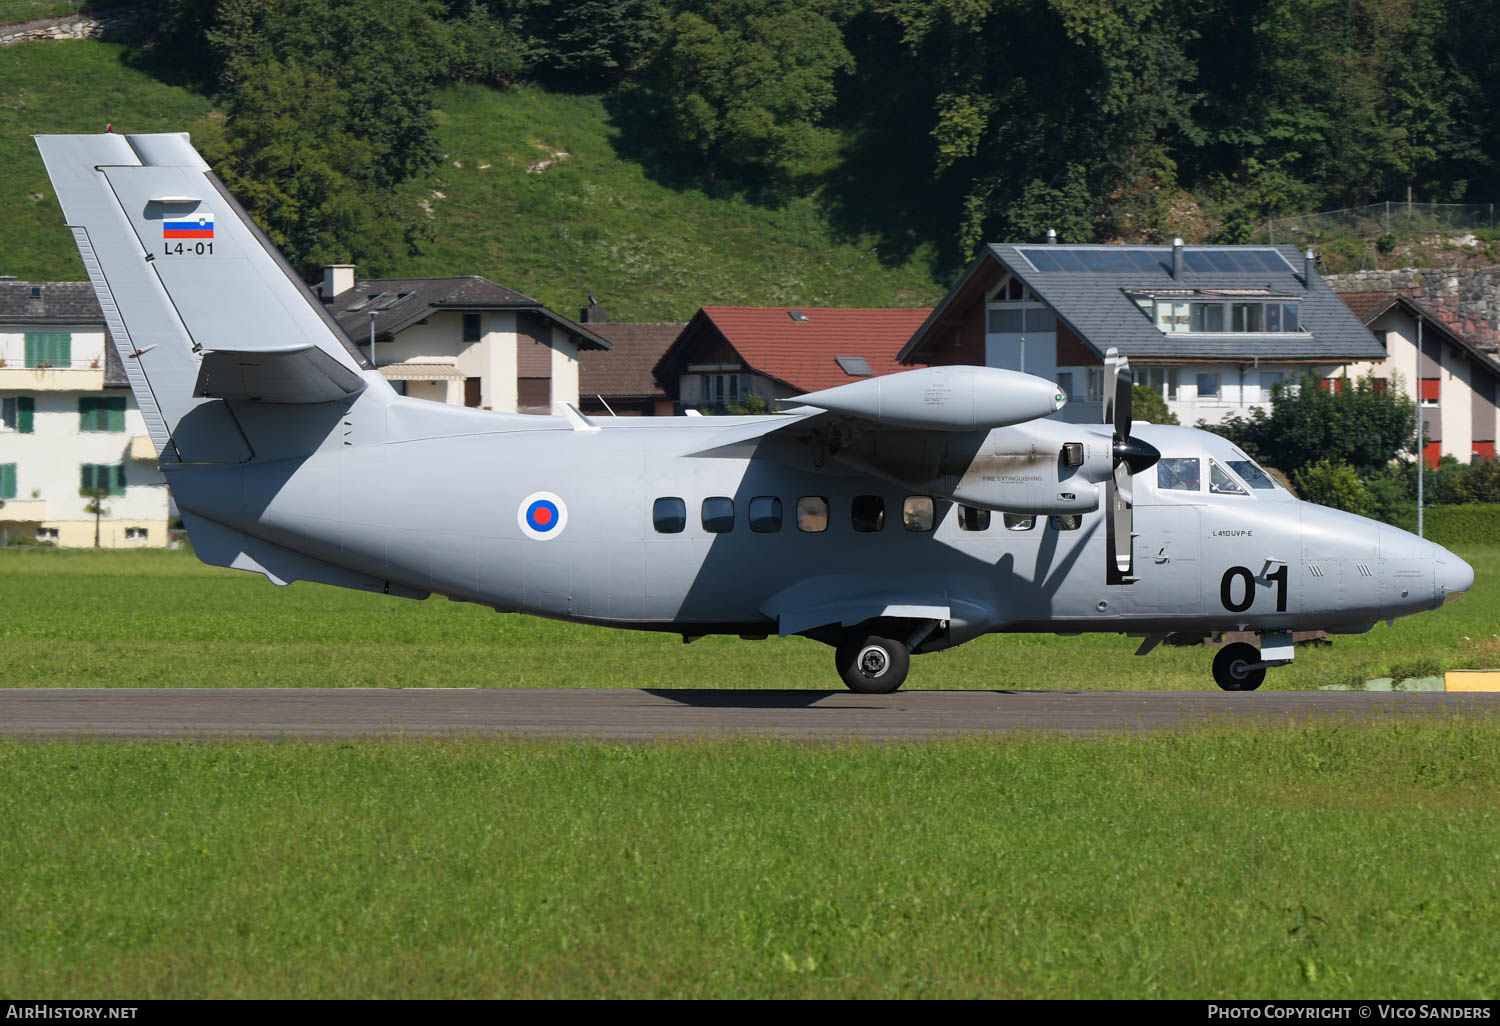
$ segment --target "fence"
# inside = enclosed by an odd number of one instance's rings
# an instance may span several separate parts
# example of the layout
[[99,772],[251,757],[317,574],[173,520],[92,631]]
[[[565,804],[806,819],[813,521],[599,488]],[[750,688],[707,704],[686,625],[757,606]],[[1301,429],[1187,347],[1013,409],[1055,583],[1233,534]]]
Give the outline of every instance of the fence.
[[1401,201],[1388,201],[1364,206],[1316,213],[1296,217],[1272,219],[1264,224],[1269,243],[1316,243],[1329,238],[1355,236],[1367,239],[1395,233],[1435,234],[1468,232],[1496,228],[1496,205],[1491,203],[1444,204]]

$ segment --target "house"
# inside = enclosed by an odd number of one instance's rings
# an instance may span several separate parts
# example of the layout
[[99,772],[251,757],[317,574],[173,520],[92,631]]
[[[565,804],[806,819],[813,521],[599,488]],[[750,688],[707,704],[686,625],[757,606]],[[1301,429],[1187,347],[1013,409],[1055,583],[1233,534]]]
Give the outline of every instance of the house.
[[1136,382],[1158,391],[1181,423],[1214,422],[1268,403],[1272,386],[1310,372],[1325,378],[1345,376],[1362,362],[1385,360],[1387,352],[1314,270],[1312,257],[1287,246],[1186,246],[1178,239],[1170,246],[1025,244],[987,245],[900,352],[899,359],[906,364],[977,364],[1021,370],[1054,380],[1074,402],[1058,415],[1073,422],[1099,419],[1103,353],[1114,346],[1130,359]]
[[1341,298],[1381,342],[1385,357],[1374,365],[1375,378],[1396,383],[1410,397],[1419,402],[1424,429],[1423,457],[1434,467],[1442,455],[1452,456],[1463,462],[1494,458],[1497,423],[1497,383],[1500,379],[1500,366],[1468,339],[1451,328],[1433,312],[1406,294],[1391,291],[1342,293]]
[[534,299],[479,276],[432,278],[355,279],[353,265],[326,266],[319,294],[337,322],[401,394],[448,403],[514,413],[550,414],[562,403],[577,404],[579,397],[579,355],[582,350],[610,348],[610,343],[590,329],[566,319]]
[[142,416],[135,403],[91,285],[85,282],[27,282],[0,276],[0,544],[19,537],[48,541],[70,548],[95,544],[96,517],[84,509],[90,500],[79,492],[97,489],[108,493],[98,523],[98,541],[102,547],[165,547],[168,542],[168,491]]
[[641,415],[669,416],[677,412],[673,398],[656,378],[654,368],[686,326],[683,322],[612,323],[602,319],[603,311],[595,305],[582,311],[582,320],[591,330],[611,343],[610,350],[591,349],[580,351],[580,407],[584,413],[623,416]]
[[721,409],[754,394],[768,400],[787,398],[867,378],[911,369],[897,361],[897,354],[931,312],[928,308],[869,309],[705,306],[696,313],[655,367],[656,378],[683,406]]

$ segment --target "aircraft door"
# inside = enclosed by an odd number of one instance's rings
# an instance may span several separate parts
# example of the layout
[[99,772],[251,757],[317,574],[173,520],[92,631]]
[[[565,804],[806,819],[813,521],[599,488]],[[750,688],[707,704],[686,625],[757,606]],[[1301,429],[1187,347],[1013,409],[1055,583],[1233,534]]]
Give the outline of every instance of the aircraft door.
[[1127,615],[1197,616],[1202,613],[1201,505],[1141,505],[1135,508],[1134,582],[1125,587]]

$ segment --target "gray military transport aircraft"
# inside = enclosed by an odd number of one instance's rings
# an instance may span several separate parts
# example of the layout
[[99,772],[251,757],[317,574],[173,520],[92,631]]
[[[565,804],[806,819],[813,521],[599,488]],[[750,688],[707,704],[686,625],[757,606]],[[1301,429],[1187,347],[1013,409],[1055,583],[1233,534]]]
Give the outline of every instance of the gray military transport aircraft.
[[1103,424],[1085,426],[1049,419],[1066,401],[1049,380],[987,367],[936,367],[867,379],[801,397],[785,414],[751,417],[590,419],[566,404],[558,416],[509,415],[400,396],[367,361],[181,134],[37,136],[41,152],[198,557],[207,563],[259,572],[278,585],[299,579],[417,599],[432,594],[556,619],[682,634],[803,635],[833,646],[844,683],[860,693],[893,692],[906,679],[910,655],[944,650],[990,632],[1120,632],[1142,637],[1141,655],[1170,635],[1197,639],[1222,631],[1257,631],[1262,645],[1227,644],[1213,660],[1213,678],[1225,690],[1252,690],[1293,656],[1293,629],[1351,633],[1453,601],[1472,585],[1472,568],[1444,548],[1393,527],[1295,499],[1231,442],[1200,430],[1132,423],[1128,363],[1110,351]]

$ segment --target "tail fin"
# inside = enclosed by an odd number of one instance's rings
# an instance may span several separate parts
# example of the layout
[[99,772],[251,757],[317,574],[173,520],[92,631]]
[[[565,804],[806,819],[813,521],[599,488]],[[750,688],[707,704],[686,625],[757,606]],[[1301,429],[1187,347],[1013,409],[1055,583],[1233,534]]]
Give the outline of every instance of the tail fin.
[[296,404],[336,402],[354,397],[368,387],[391,391],[205,163],[184,134],[132,135],[35,136],[156,449],[163,462],[241,462],[252,458],[251,447],[226,401]]

